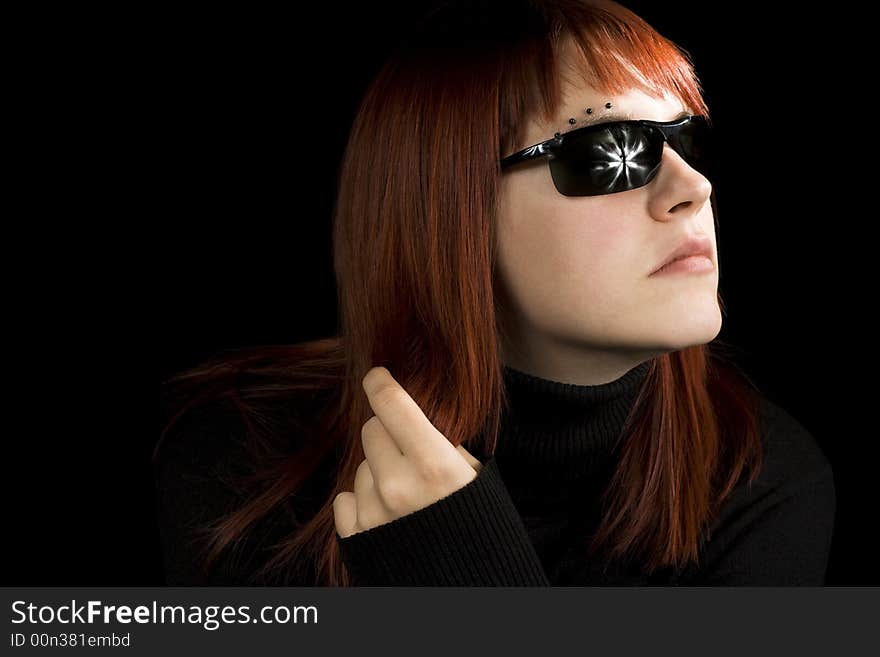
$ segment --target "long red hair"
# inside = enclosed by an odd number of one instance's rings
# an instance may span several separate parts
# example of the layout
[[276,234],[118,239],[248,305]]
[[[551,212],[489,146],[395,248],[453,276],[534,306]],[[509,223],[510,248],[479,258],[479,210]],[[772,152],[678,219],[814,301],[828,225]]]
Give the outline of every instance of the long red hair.
[[[631,11],[609,0],[506,0],[502,2],[450,2],[428,14],[390,56],[367,89],[356,114],[341,165],[333,221],[334,266],[338,292],[338,336],[294,345],[262,346],[222,354],[165,382],[169,399],[180,400],[155,449],[183,414],[207,400],[223,398],[240,410],[256,450],[276,455],[247,478],[250,491],[236,510],[206,527],[205,572],[265,515],[294,495],[327,455],[335,459],[336,481],[317,513],[292,531],[252,579],[254,583],[284,583],[297,573],[316,573],[316,586],[352,584],[338,553],[332,504],[337,493],[352,489],[357,466],[364,459],[359,430],[372,413],[360,382],[371,366],[385,365],[454,446],[464,442],[473,453],[493,454],[506,398],[499,355],[500,325],[496,307],[494,230],[500,178],[499,158],[521,148],[525,122],[534,115],[549,121],[560,106],[560,64],[564,38],[571,37],[592,86],[611,95],[637,86],[654,95],[668,89],[698,114],[710,115],[688,55]],[[728,347],[717,340],[655,357],[623,432],[620,462],[605,492],[603,520],[588,551],[603,558],[637,560],[647,572],[666,566],[679,568],[698,560],[699,547],[720,505],[748,472],[755,478],[762,462],[756,388],[732,361]],[[320,400],[320,410],[298,429],[309,435],[296,453],[281,454],[271,420],[272,401]]]

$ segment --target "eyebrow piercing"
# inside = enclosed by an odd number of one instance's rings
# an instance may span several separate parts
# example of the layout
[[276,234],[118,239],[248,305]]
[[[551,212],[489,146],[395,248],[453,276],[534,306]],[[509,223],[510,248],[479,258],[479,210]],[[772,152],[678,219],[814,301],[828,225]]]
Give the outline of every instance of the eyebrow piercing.
[[[574,125],[577,121],[574,117],[570,117],[568,121],[570,125]],[[589,107],[585,109],[586,114],[593,114],[593,108]],[[612,102],[605,102],[605,109],[610,109],[612,106]],[[554,135],[555,138],[560,138],[560,133],[556,132]]]

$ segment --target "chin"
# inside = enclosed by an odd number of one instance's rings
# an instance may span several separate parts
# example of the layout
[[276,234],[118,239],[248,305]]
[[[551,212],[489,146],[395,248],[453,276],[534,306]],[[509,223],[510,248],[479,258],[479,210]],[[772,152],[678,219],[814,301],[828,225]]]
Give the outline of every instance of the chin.
[[666,316],[653,318],[645,323],[643,333],[632,341],[639,344],[642,348],[659,353],[676,351],[689,347],[709,343],[717,337],[722,327],[722,316],[716,305],[715,312],[698,313],[692,312],[686,316]]
[[684,324],[680,323],[677,327],[671,328],[666,339],[671,351],[708,343],[715,339],[720,332],[722,321],[720,312],[704,318],[691,317]]

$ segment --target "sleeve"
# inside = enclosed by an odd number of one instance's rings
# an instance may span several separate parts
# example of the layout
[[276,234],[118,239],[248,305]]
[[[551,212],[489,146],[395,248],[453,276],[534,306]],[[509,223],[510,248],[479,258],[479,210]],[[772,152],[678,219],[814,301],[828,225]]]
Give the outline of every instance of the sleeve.
[[428,506],[389,522],[343,538],[336,534],[342,557],[356,585],[361,586],[551,586],[522,520],[502,480],[494,456],[490,456],[473,480],[458,490]]
[[229,513],[242,503],[241,493],[234,484],[234,477],[241,473],[249,458],[244,441],[244,423],[239,413],[218,403],[210,403],[186,413],[171,429],[161,445],[158,460],[153,464],[156,490],[156,510],[166,582],[169,586],[252,585],[251,577],[265,556],[261,549],[269,544],[270,529],[281,530],[277,516],[255,524],[250,532],[231,549],[227,548],[209,573],[203,572],[205,537],[201,530],[202,526]]
[[724,532],[712,540],[713,548],[708,551],[709,560],[700,571],[680,580],[679,585],[738,586],[820,586],[824,585],[834,526],[836,499],[833,473],[829,466],[818,478],[813,478],[785,493],[767,495],[758,504],[758,509],[726,527]]

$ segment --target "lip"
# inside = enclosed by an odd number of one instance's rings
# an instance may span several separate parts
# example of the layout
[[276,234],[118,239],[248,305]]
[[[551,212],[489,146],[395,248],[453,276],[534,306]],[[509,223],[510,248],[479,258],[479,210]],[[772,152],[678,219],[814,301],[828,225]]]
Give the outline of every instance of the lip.
[[713,246],[711,239],[705,236],[689,235],[684,238],[660,264],[651,272],[650,276],[662,273],[689,272],[699,272],[714,269]]

